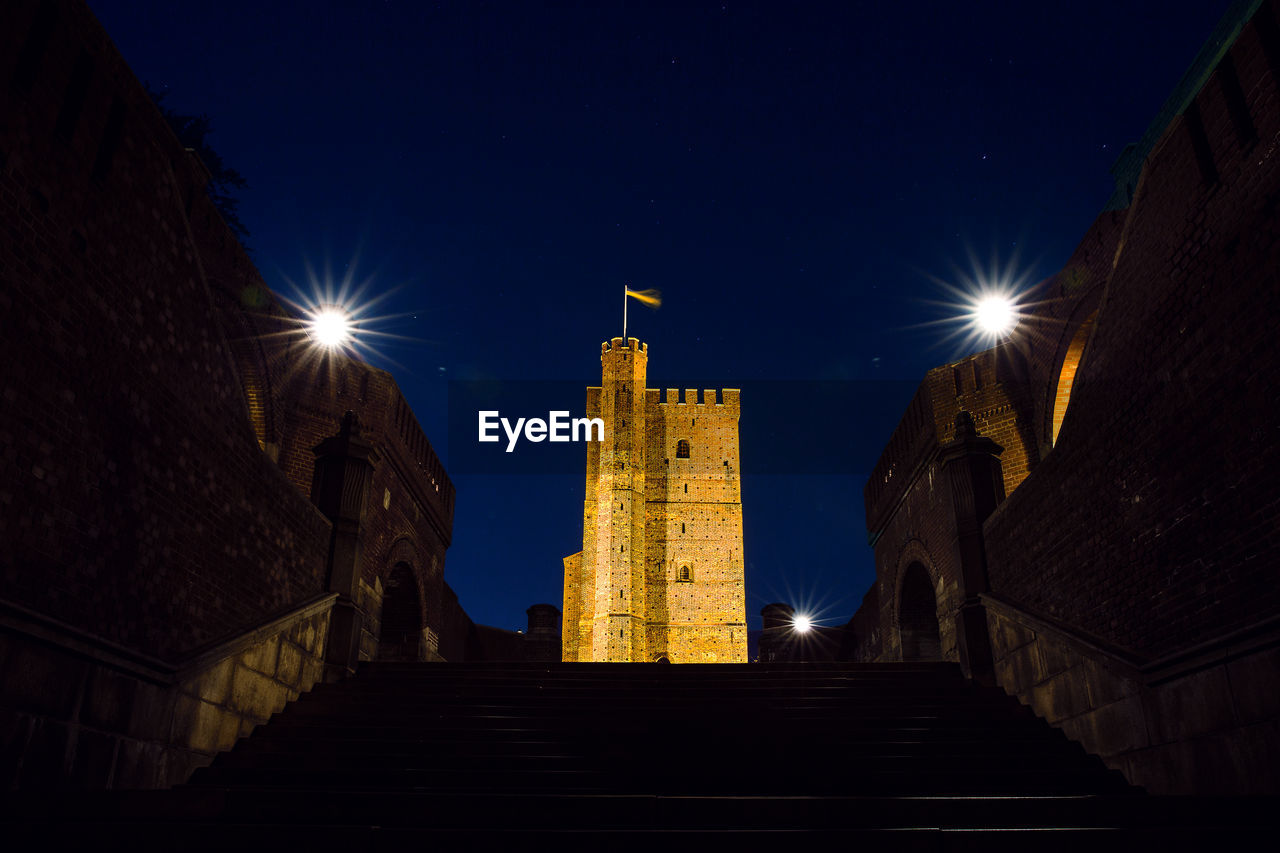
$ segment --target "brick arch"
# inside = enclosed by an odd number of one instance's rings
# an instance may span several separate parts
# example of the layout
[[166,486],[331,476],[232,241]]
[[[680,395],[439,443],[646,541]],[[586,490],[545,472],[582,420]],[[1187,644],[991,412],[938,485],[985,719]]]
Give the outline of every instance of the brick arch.
[[[392,576],[399,565],[407,567],[412,576],[416,592],[415,599],[419,628],[427,627],[429,623],[429,616],[426,598],[428,586],[427,565],[423,558],[423,553],[414,540],[411,534],[401,532],[393,541],[384,558],[378,563],[380,567],[377,574],[383,590],[382,611],[386,611],[387,601],[392,584]],[[381,628],[382,617],[380,613],[379,620]]]
[[378,641],[376,660],[424,660],[422,646],[423,630],[427,627],[426,586],[425,569],[421,551],[411,534],[401,532],[392,541],[383,558],[375,563],[377,567],[376,579],[380,582],[382,592],[376,627]]
[[378,660],[406,661],[417,661],[422,659],[422,631],[424,626],[421,587],[413,567],[408,563],[401,561],[392,564],[385,581],[380,620],[377,655]]
[[261,348],[256,341],[250,340],[240,345],[232,344],[250,421],[262,450],[279,444],[280,438],[269,372],[266,368]]
[[[906,544],[899,553],[895,569],[891,618],[892,635],[898,638],[899,653],[902,659],[941,659],[941,620],[938,614],[939,606],[940,574],[928,550],[920,540],[913,539]],[[922,647],[919,632],[924,626],[921,619],[930,613],[921,606],[921,578],[927,586],[927,592],[932,601],[932,632]]]
[[1098,311],[1096,307],[1082,321],[1069,328],[1070,334],[1066,349],[1058,363],[1052,396],[1048,439],[1051,447],[1057,443],[1063,421],[1069,405],[1077,373],[1083,361],[1097,319]]
[[278,447],[281,440],[282,426],[278,409],[271,368],[263,343],[264,334],[255,323],[255,318],[233,293],[218,280],[211,278],[209,282],[211,293],[215,296],[223,332],[241,389],[248,420],[261,449],[266,450]]
[[394,538],[385,558],[380,563],[379,577],[384,581],[397,563],[405,563],[412,567],[416,581],[420,588],[424,587],[426,579],[425,567],[421,551],[411,534],[401,533]]
[[[1046,320],[1046,326],[1037,348],[1044,347],[1037,360],[1040,364],[1036,378],[1038,400],[1036,432],[1042,458],[1052,450],[1061,424],[1061,416],[1054,420],[1060,386],[1069,399],[1070,391],[1063,383],[1063,367],[1071,363],[1067,378],[1073,386],[1075,375],[1082,361],[1083,349],[1077,342],[1082,327],[1089,328],[1082,343],[1087,343],[1090,332],[1094,326],[1104,298],[1106,281],[1099,281],[1084,291],[1074,295],[1055,311],[1056,318]],[[1077,343],[1076,351],[1069,356],[1073,343]]]

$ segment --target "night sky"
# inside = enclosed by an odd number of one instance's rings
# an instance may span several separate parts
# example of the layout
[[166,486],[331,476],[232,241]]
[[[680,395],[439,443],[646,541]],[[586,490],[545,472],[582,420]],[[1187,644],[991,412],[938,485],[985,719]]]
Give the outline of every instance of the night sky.
[[[744,491],[748,622],[759,628],[759,607],[777,599],[819,611],[828,624],[847,620],[875,575],[863,515],[862,486],[924,371],[977,350],[930,323],[957,314],[942,283],[996,274],[1034,283],[1059,270],[1111,194],[1110,165],[1142,134],[1227,6],[1227,0],[1040,3],[794,4],[464,3],[89,2],[138,77],[164,93],[169,108],[213,118],[212,146],[251,183],[238,195],[249,248],[269,286],[287,297],[348,276],[379,301],[364,328],[403,337],[379,339],[369,361],[392,371],[458,488],[457,510],[445,576],[474,620],[507,628],[523,627],[528,604],[561,601],[563,556],[581,548],[583,465],[558,473],[469,473],[450,463],[448,383],[479,379],[599,382],[599,343],[621,333],[621,286],[663,290],[660,311],[632,306],[630,332],[650,344],[649,387],[750,387],[761,380],[788,380],[797,388],[794,416],[809,418],[806,460],[825,449],[855,461],[822,476],[809,464],[788,467],[797,442],[743,397]],[[855,427],[808,400],[818,380],[856,383]]]

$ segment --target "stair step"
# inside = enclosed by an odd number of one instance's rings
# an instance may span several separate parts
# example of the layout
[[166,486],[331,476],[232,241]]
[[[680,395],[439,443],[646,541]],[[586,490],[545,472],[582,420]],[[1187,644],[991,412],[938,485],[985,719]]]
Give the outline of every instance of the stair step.
[[955,664],[853,665],[474,665],[375,663],[342,683],[320,685],[175,790],[27,800],[22,795],[0,805],[0,815],[12,824],[39,822],[45,846],[122,841],[144,847],[168,844],[180,830],[183,849],[227,849],[229,845],[309,844],[395,851],[414,845],[501,846],[600,843],[615,851],[730,844],[755,850],[793,841],[861,846],[869,850],[1026,849],[1050,837],[1057,846],[1126,843],[1138,849],[1195,844],[1231,848],[1268,823],[1280,802],[1147,797],[1009,696],[965,681]]
[[[407,760],[419,757],[444,755],[465,756],[596,754],[603,748],[600,743],[552,738],[537,739],[524,737],[459,739],[450,732],[434,732],[432,737],[409,741],[404,739],[360,740],[275,738],[264,732],[258,737],[248,739],[221,760],[229,760],[236,755],[277,755],[292,757],[314,754],[321,748],[336,756],[382,756]],[[822,748],[830,754],[870,756],[919,754],[924,755],[968,757],[1009,754],[1022,755],[1059,754],[1086,755],[1079,746],[1065,739],[940,739],[875,737],[877,738],[825,740]],[[766,756],[792,758],[800,751],[812,748],[803,738],[794,735],[785,739],[762,741],[753,744],[750,754],[759,760]]]
[[53,821],[73,816],[100,821],[135,821],[216,820],[229,816],[240,823],[320,822],[327,826],[423,826],[440,828],[488,826],[498,821],[503,827],[562,828],[573,822],[581,828],[643,828],[647,826],[683,826],[689,828],[765,827],[784,821],[814,829],[916,827],[989,829],[1051,825],[1096,828],[1153,825],[1168,827],[1270,827],[1276,798],[1151,797],[1135,793],[1062,797],[847,797],[711,797],[515,794],[468,795],[452,793],[283,790],[267,788],[204,788],[188,786],[170,791],[112,792],[59,798],[11,793],[3,815],[20,812]]
[[[534,754],[511,753],[494,755],[472,754],[411,753],[372,755],[339,755],[327,750],[302,754],[265,754],[242,753],[219,763],[222,769],[285,769],[356,772],[408,769],[446,774],[483,772],[488,773],[575,771],[615,772],[617,761],[625,756],[625,752],[586,754],[568,751]],[[1014,752],[1001,754],[975,754],[945,755],[899,750],[869,755],[836,750],[827,753],[827,760],[840,762],[847,772],[857,773],[894,771],[921,773],[962,772],[976,761],[980,762],[985,772],[1056,771],[1094,770],[1093,759],[1085,755]],[[670,753],[664,756],[670,760],[715,761],[720,768],[746,773],[757,772],[776,773],[785,762],[776,759],[763,763],[759,756],[743,755],[736,750],[709,750],[701,753]]]

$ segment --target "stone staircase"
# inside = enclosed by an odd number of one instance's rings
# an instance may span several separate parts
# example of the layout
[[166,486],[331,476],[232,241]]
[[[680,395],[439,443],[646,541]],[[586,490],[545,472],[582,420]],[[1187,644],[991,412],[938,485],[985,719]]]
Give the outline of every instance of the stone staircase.
[[858,844],[870,849],[917,850],[983,849],[1125,842],[1166,849],[1240,843],[1267,825],[1267,800],[1147,797],[1004,693],[967,682],[954,664],[631,665],[627,664],[364,664],[355,679],[317,687],[176,790],[10,801],[5,817],[49,840],[83,843],[120,842],[134,849],[264,849],[300,845],[383,851],[442,844],[475,850],[517,845],[605,844],[609,850],[732,846],[756,850],[794,842]]

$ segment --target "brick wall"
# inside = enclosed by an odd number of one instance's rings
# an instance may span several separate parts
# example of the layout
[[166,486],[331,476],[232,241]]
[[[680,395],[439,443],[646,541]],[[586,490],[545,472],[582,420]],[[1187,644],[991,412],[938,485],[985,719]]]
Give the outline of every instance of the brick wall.
[[926,567],[935,590],[944,658],[958,656],[954,616],[961,593],[954,498],[941,488],[938,452],[948,418],[960,407],[976,411],[979,431],[1000,443],[1007,497],[982,526],[983,599],[998,683],[1140,784],[1161,792],[1277,791],[1280,619],[1275,520],[1280,511],[1277,427],[1268,396],[1279,366],[1273,328],[1280,295],[1280,31],[1274,2],[1261,4],[1187,107],[1151,151],[1129,209],[1102,213],[1063,270],[1039,288],[1030,320],[1002,347],[928,373],[866,486],[867,522],[876,555],[877,581],[853,620],[860,658],[900,658],[901,574],[914,562]]
[[[97,24],[78,3],[6,3],[0,37],[0,215],[6,230],[0,245],[0,313],[13,320],[0,340],[5,418],[0,430],[1,578],[6,599],[147,655],[168,660],[322,591],[327,523],[260,450],[224,326],[201,265],[211,259],[202,252],[186,212],[203,200],[201,177]],[[77,121],[60,123],[73,71],[82,55],[92,68]],[[209,233],[226,228],[218,221],[204,225]]]
[[[1274,582],[1274,520],[1278,508],[1276,424],[1266,389],[1278,369],[1273,320],[1280,300],[1276,202],[1280,189],[1280,118],[1275,71],[1270,67],[1255,25],[1249,24],[1229,54],[1243,87],[1255,140],[1243,139],[1229,114],[1219,70],[1194,101],[1213,160],[1214,180],[1205,178],[1189,117],[1178,118],[1152,153],[1125,224],[1123,239],[1057,441],[1040,468],[986,524],[992,588],[1014,600],[1143,657],[1158,657],[1275,614],[1280,607],[1280,586]],[[1274,6],[1263,5],[1258,15],[1274,16]]]
[[[665,654],[673,662],[746,662],[744,565],[739,445],[740,400],[738,390],[667,389],[661,397],[657,389],[648,390],[646,453],[646,533],[648,549],[646,572],[649,607],[649,659]],[[688,457],[680,459],[681,442],[687,442]]]
[[[335,352],[307,359],[283,386],[281,396],[289,416],[279,451],[279,465],[302,493],[310,493],[314,455],[311,448],[337,431],[340,414],[349,410],[359,415],[362,435],[373,442],[378,451],[362,531],[361,587],[368,590],[363,610],[367,627],[378,622],[379,589],[396,563],[408,564],[417,582],[428,657],[437,656],[445,600],[443,594],[445,554],[450,543],[455,496],[454,487],[393,378],[386,372]],[[371,630],[362,644],[361,658],[376,657],[376,636]],[[289,354],[279,350],[268,357],[282,362]]]
[[[314,683],[324,652],[330,610],[310,614],[311,629],[267,628],[325,591],[331,525],[310,502],[315,444],[337,432],[342,412],[356,410],[378,452],[363,526],[357,605],[365,617],[359,657],[375,658],[387,577],[397,564],[411,568],[422,619],[421,657],[439,660],[442,633],[470,625],[442,581],[454,507],[454,489],[391,376],[340,354],[321,358],[300,333],[299,323],[271,292],[205,193],[208,172],[179,143],[86,6],[71,0],[17,0],[0,10],[0,311],[8,321],[0,343],[0,393],[5,414],[0,431],[0,683],[4,701],[5,784],[170,785]],[[219,661],[205,659],[211,646],[235,650]]]
[[646,389],[647,346],[633,338],[602,343],[602,386],[588,389],[586,415],[604,420],[606,441],[588,444],[584,510],[584,550],[565,559],[564,660],[652,661],[664,656],[673,662],[746,662],[747,648],[738,431],[740,404],[738,390],[668,390]]

